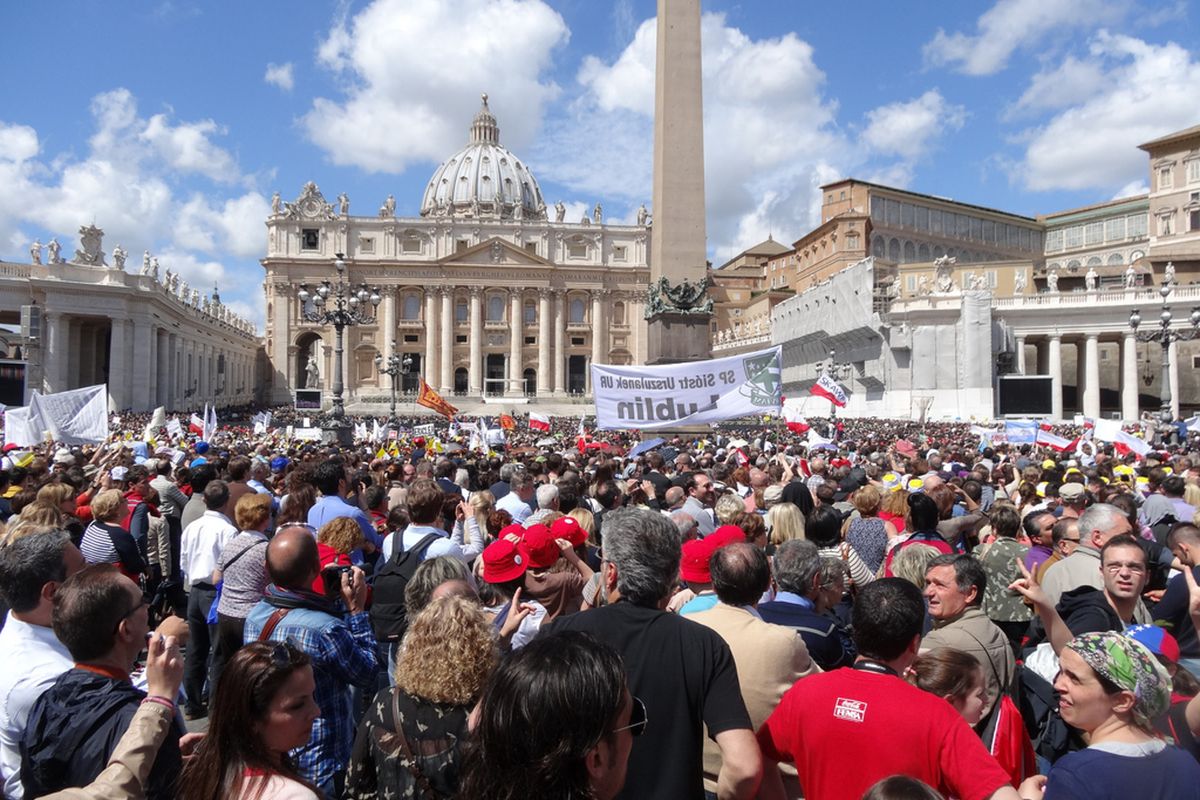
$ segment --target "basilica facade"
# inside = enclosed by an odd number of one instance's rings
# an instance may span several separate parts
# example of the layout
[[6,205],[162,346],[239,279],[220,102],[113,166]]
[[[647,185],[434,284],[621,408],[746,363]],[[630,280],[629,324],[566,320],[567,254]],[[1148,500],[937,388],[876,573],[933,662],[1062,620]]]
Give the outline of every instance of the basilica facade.
[[523,161],[500,144],[499,127],[485,97],[471,125],[468,144],[437,167],[425,188],[418,217],[397,217],[392,195],[365,214],[350,214],[350,198],[343,193],[331,202],[310,182],[292,203],[273,197],[265,258],[266,350],[272,368],[268,393],[274,402],[289,402],[295,389],[333,387],[335,334],[333,326],[307,322],[298,289],[338,279],[334,264],[341,258],[348,284],[377,287],[381,300],[371,322],[344,329],[343,379],[348,403],[383,401],[390,392],[391,378],[377,369],[375,357],[397,355],[408,367],[401,380],[404,393],[414,392],[422,379],[446,396],[514,402],[552,402],[590,394],[590,363],[641,364],[646,358],[644,308],[649,274],[650,224],[643,207],[635,224],[609,225],[599,204],[581,219],[568,221],[561,201],[548,208],[536,179]]

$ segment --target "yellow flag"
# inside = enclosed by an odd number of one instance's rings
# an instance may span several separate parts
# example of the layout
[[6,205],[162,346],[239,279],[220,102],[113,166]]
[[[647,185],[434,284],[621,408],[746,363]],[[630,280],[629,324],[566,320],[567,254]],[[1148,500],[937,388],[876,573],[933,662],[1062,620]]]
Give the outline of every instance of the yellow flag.
[[375,457],[378,459],[382,459],[387,457],[388,453],[386,452],[385,448],[381,446],[377,452]]

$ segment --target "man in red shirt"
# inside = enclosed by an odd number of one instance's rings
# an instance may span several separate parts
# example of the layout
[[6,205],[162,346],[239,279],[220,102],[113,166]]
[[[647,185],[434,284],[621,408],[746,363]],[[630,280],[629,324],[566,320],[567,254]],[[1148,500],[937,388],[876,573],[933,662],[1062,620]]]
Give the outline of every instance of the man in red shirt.
[[853,610],[853,632],[860,656],[853,666],[805,678],[788,691],[757,733],[764,760],[764,776],[760,798],[785,798],[776,763],[794,761],[805,796],[827,800],[858,800],[876,781],[898,774],[920,779],[944,794],[965,800],[1019,800],[1019,795],[1009,784],[1009,778],[961,716],[946,700],[916,688],[899,677],[915,659],[920,646],[924,607],[920,591],[906,580],[885,578],[861,588]]

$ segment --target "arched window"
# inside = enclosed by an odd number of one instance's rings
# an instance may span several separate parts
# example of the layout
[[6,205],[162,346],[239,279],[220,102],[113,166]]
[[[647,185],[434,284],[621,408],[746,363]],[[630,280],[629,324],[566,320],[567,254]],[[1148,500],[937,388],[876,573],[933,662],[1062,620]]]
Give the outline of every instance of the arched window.
[[905,241],[903,247],[903,259],[905,263],[911,263],[916,261],[916,250],[914,244],[909,241]]
[[613,306],[613,323],[616,325],[625,325],[625,303],[618,301]]
[[922,243],[918,249],[918,261],[923,262],[931,261],[930,252],[930,246],[926,243]]
[[487,307],[487,321],[492,322],[500,322],[504,320],[504,309],[505,301],[503,296],[498,294],[493,294],[488,296]]
[[1136,250],[1131,253],[1130,258],[1130,262],[1134,263],[1141,259],[1145,257],[1145,252],[1138,250]]
[[402,319],[410,321],[419,319],[420,315],[420,297],[414,294],[404,295],[402,309]]
[[934,259],[939,258],[945,255],[944,248],[939,244],[933,246],[932,254]]
[[901,246],[898,239],[893,238],[889,241],[888,250],[888,256],[889,260],[898,263],[901,261]]
[[532,325],[537,323],[537,316],[536,303],[533,301],[526,301],[524,305],[523,318],[525,325]]
[[1122,255],[1119,253],[1114,253],[1109,256],[1107,261],[1108,265],[1120,265],[1124,263]]
[[577,297],[571,299],[569,305],[568,324],[583,324],[585,321],[585,305],[582,299]]
[[1095,266],[1099,266],[1103,263],[1101,258],[1097,256],[1091,256],[1087,261],[1087,265],[1090,267]]
[[872,240],[872,255],[877,258],[886,258],[886,253],[884,239],[880,236],[875,236]]

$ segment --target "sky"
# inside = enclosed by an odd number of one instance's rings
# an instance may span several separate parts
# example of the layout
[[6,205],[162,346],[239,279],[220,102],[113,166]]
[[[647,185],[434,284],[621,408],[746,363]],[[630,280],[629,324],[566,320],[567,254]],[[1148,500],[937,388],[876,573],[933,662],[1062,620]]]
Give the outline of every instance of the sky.
[[[93,222],[106,231],[105,250],[123,245],[135,270],[145,249],[202,291],[218,283],[223,301],[262,327],[262,266],[271,193],[293,200],[307,180],[315,181],[329,200],[346,191],[354,214],[370,214],[392,193],[400,216],[417,214],[423,188],[437,165],[464,145],[483,91],[499,121],[501,142],[530,166],[548,203],[566,202],[571,220],[600,201],[610,221],[632,221],[640,203],[650,206],[656,3],[652,0],[357,0],[353,2],[193,0],[123,3],[92,0],[5,3],[0,20],[0,260],[28,261],[30,242],[55,236],[73,253],[79,227]],[[716,265],[768,237],[790,244],[819,221],[820,184],[850,176],[1030,216],[1145,192],[1149,165],[1137,144],[1200,122],[1200,4],[1162,0],[1007,0],[943,3],[866,0],[853,6],[788,0],[704,0],[702,21],[708,253]]]

